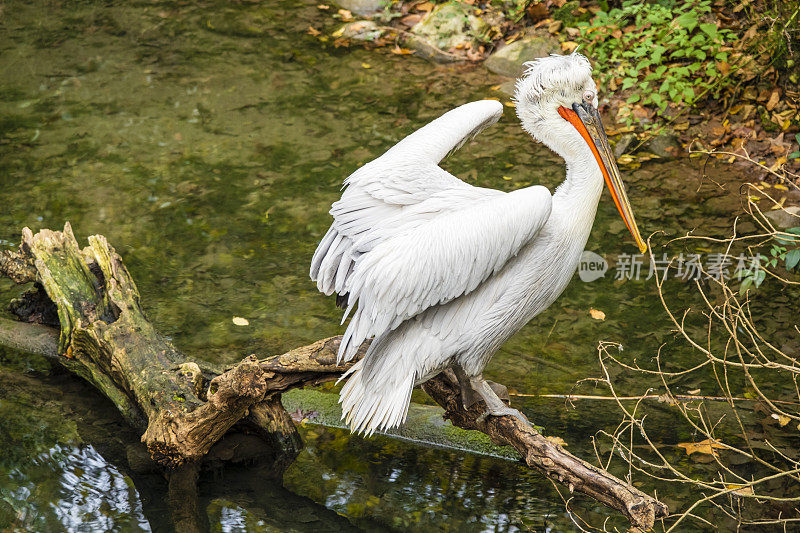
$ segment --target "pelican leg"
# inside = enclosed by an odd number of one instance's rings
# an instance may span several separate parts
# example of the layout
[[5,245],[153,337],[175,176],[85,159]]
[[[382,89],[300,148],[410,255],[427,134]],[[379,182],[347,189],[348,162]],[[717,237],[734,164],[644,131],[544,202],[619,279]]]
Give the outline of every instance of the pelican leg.
[[490,383],[485,380],[481,374],[470,379],[471,387],[477,392],[487,405],[487,410],[476,421],[481,422],[489,416],[512,416],[527,424],[529,423],[526,417],[518,410],[510,407],[504,403],[495,391]]
[[461,391],[462,404],[464,409],[468,409],[477,402],[481,400],[481,397],[476,390],[472,387],[470,378],[466,374],[462,367],[458,364],[454,364],[452,368],[457,378]]

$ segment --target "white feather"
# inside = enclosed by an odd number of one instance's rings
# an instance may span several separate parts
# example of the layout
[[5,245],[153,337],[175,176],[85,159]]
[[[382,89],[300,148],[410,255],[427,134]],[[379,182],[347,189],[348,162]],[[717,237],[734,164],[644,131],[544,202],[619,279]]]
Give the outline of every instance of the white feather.
[[502,116],[502,105],[495,101],[472,102],[450,111],[407,137],[377,159],[360,168],[345,180],[346,189],[330,211],[335,219],[312,258],[310,274],[322,293],[348,294],[348,306],[344,316],[352,315],[339,349],[338,360],[351,360],[364,340],[375,337],[365,355],[341,379],[346,381],[340,395],[344,420],[354,431],[368,434],[400,425],[405,420],[412,387],[457,362],[471,375],[479,375],[492,355],[515,331],[548,306],[566,287],[589,235],[603,183],[599,168],[581,136],[556,113],[557,106],[579,101],[584,91],[595,88],[588,61],[578,54],[537,60],[517,86],[517,112],[526,130],[568,160],[567,178],[552,197],[545,187],[535,186],[509,193],[470,186],[437,166],[442,159]]

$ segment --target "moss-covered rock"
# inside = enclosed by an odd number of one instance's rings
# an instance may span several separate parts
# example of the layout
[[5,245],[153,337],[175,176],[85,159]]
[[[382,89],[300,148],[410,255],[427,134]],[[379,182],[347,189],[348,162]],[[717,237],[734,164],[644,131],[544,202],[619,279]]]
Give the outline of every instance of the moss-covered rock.
[[349,39],[356,41],[373,41],[377,39],[383,34],[383,30],[379,28],[375,22],[367,20],[360,20],[346,24],[334,33],[334,35]]
[[643,146],[643,151],[651,153],[663,159],[673,159],[682,154],[684,150],[679,141],[678,137],[673,133],[664,131],[658,134],[649,139]]
[[524,63],[550,54],[561,50],[558,41],[548,35],[534,35],[512,43],[499,49],[486,60],[485,65],[491,71],[497,74],[510,77],[519,77],[524,71]]
[[342,8],[350,11],[355,14],[363,16],[373,14],[382,9],[390,2],[387,0],[337,0],[336,4]]
[[412,34],[422,40],[442,50],[446,51],[459,46],[475,45],[488,29],[488,25],[478,17],[473,14],[473,7],[458,1],[453,1],[435,7],[431,12],[411,29]]

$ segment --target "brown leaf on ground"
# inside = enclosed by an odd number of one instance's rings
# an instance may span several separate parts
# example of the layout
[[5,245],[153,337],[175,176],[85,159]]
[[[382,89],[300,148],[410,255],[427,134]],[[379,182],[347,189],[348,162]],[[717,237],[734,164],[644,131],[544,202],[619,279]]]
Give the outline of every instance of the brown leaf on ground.
[[635,105],[632,110],[633,116],[638,119],[650,118],[654,115],[652,111],[644,107],[639,105]]
[[758,28],[760,24],[760,22],[759,22],[750,27],[744,34],[742,38],[742,40],[749,40],[754,38],[758,33]]
[[770,150],[773,154],[778,155],[784,155],[789,150],[790,146],[784,143],[784,134],[782,131],[776,138],[768,140],[770,146]]
[[547,29],[550,34],[554,34],[558,33],[561,29],[563,25],[563,21],[557,20],[549,23]]
[[395,45],[395,46],[391,51],[392,54],[399,55],[410,55],[414,53],[414,51],[409,49],[403,48],[398,47],[400,46]]
[[776,107],[780,101],[780,89],[775,88],[770,95],[768,100],[766,104],[766,110],[771,111]]
[[561,43],[561,50],[567,53],[571,53],[578,47],[578,43],[577,43],[573,41],[566,41]]
[[416,13],[414,14],[410,14],[403,17],[399,20],[400,23],[408,27],[412,27],[422,20],[422,15]]
[[433,9],[434,6],[432,2],[425,1],[427,2],[422,2],[415,5],[414,8],[416,11],[420,11],[429,12]]
[[534,23],[547,18],[550,16],[549,10],[544,3],[536,3],[529,5],[526,9],[526,13],[530,19]]

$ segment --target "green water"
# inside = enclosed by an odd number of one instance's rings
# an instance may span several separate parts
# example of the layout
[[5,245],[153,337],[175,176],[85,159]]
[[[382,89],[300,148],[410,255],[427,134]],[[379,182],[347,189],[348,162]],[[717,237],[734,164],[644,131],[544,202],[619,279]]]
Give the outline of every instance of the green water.
[[[0,10],[0,245],[17,243],[21,227],[58,229],[69,220],[79,239],[100,232],[118,249],[139,285],[149,318],[185,352],[216,362],[233,362],[250,353],[274,354],[342,331],[333,299],[320,296],[306,276],[311,253],[330,222],[327,211],[348,174],[427,121],[462,102],[488,97],[509,98],[492,88],[502,81],[479,66],[439,66],[378,51],[332,47],[307,34],[307,27],[332,30],[332,20],[313,3],[272,0],[264,2],[4,2]],[[200,484],[212,530],[381,531],[569,531],[575,528],[561,498],[549,482],[512,462],[379,438],[363,440],[340,430],[309,426],[302,431],[308,444],[279,487],[243,469]],[[169,530],[164,481],[129,471],[125,447],[138,438],[103,399],[79,381],[29,357],[0,350],[0,527],[39,530]],[[679,368],[689,351],[674,338],[651,281],[615,281],[611,274],[590,284],[575,279],[560,300],[506,344],[487,369],[487,376],[521,393],[604,393],[587,384],[574,389],[577,379],[599,375],[596,346],[601,339],[621,342],[626,357],[649,359],[663,342],[672,348],[667,366]],[[674,236],[696,228],[706,234],[725,235],[738,205],[738,177],[712,165],[705,170],[728,190],[701,179],[700,162],[651,163],[626,175],[639,224],[645,234],[661,229]],[[561,161],[523,134],[509,106],[502,121],[447,161],[446,167],[472,184],[509,190],[538,182],[553,188],[564,176]],[[567,406],[562,400],[513,400],[534,421],[569,443],[571,451],[593,458],[590,436],[620,420],[611,402]],[[604,198],[588,248],[611,258],[636,251],[611,202]],[[650,430],[669,445],[692,437],[675,429],[674,414],[657,409]],[[625,527],[616,514],[580,497],[569,505],[597,524]],[[622,373],[616,382],[622,392],[642,393],[647,385]],[[0,280],[3,306],[22,289]],[[678,299],[692,292],[677,281],[667,289]],[[592,320],[588,309],[602,309],[607,319]],[[248,318],[249,327],[234,326],[233,316]],[[672,505],[680,498],[662,493]]]

